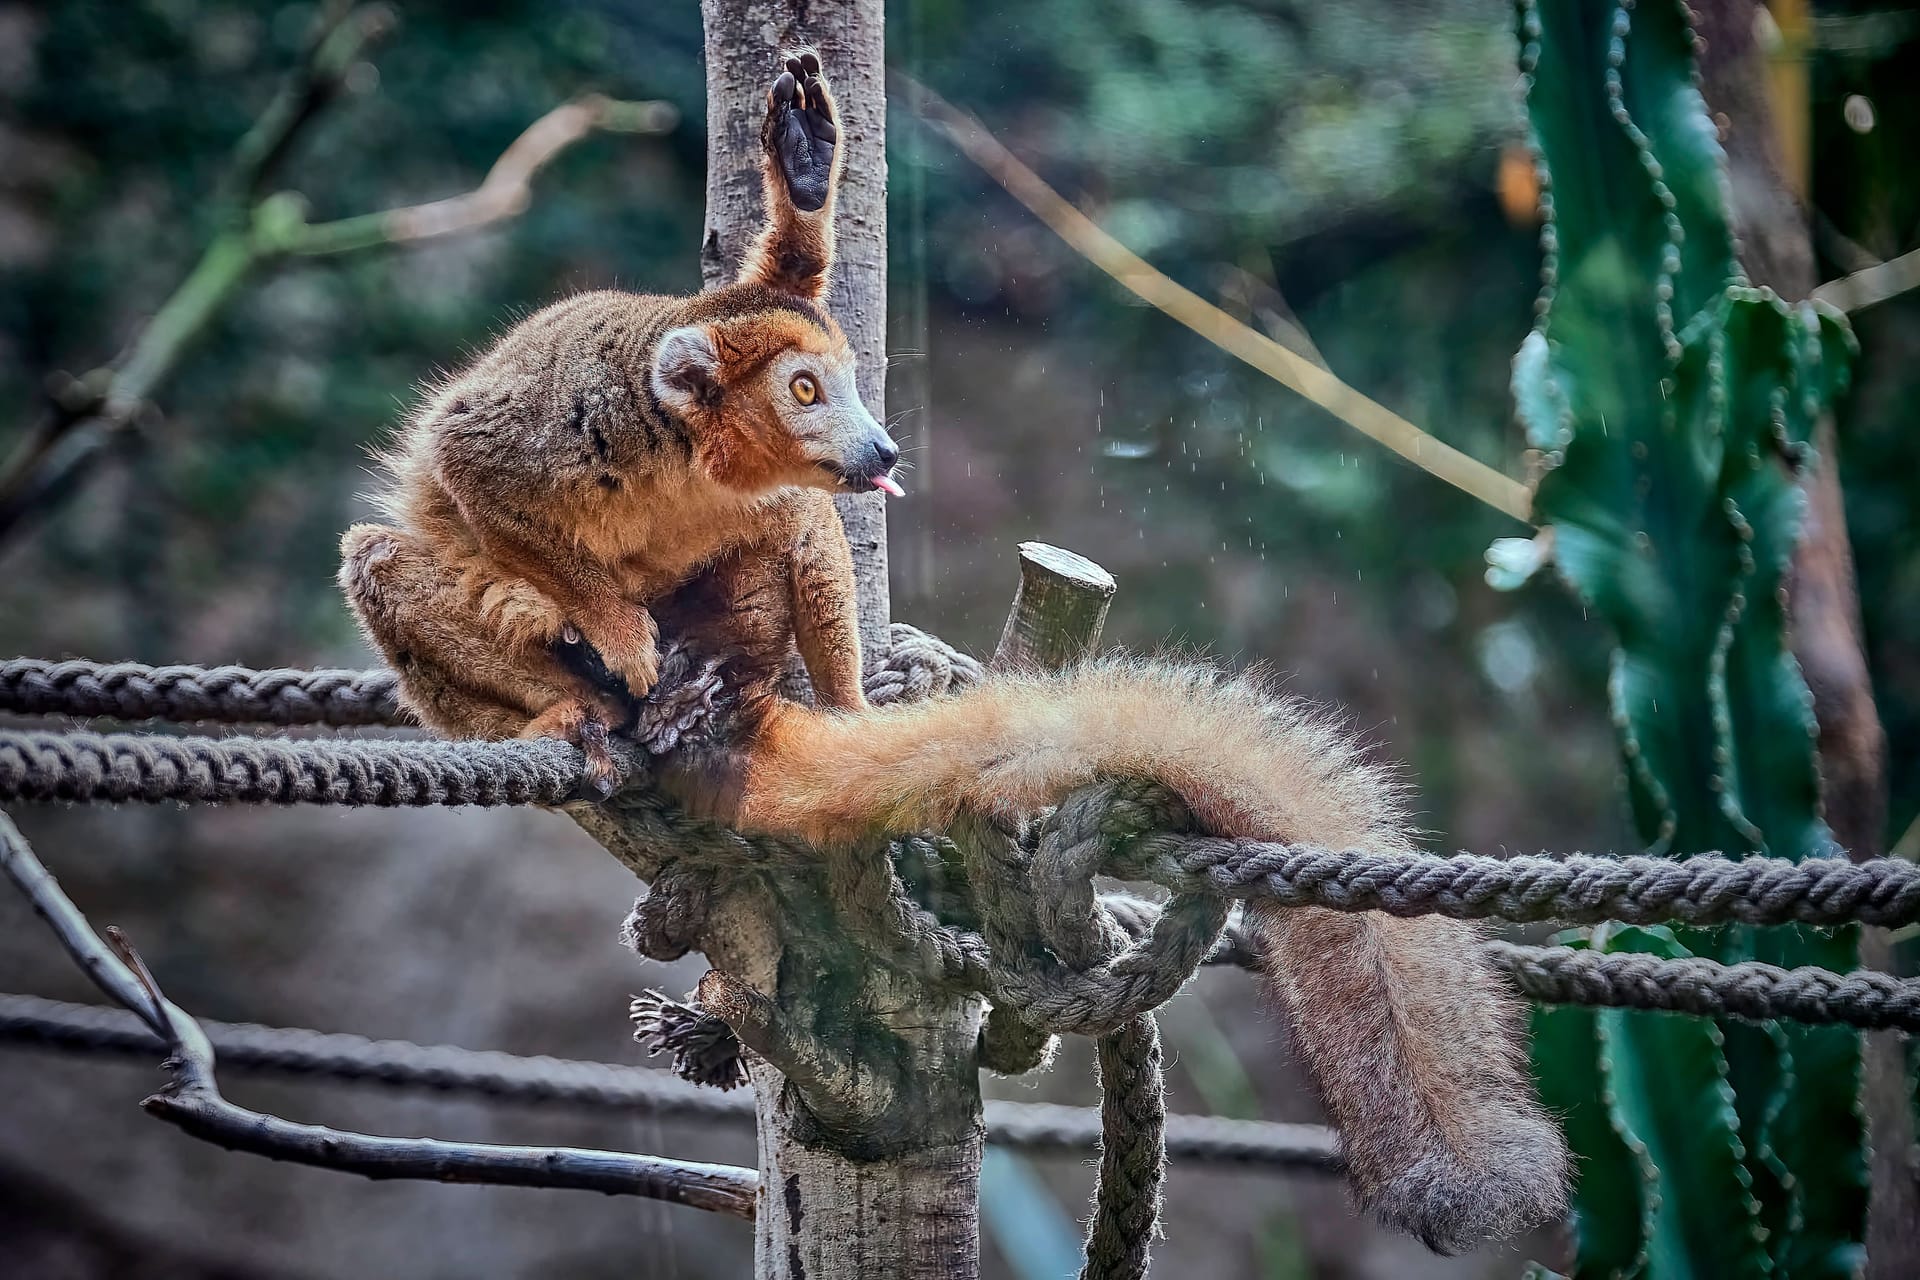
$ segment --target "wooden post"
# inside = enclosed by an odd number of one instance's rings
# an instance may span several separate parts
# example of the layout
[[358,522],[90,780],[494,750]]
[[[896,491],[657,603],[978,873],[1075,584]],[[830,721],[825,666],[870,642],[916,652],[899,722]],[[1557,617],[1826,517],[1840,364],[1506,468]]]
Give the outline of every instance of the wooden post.
[[[745,1046],[756,1103],[759,1167],[754,1274],[763,1280],[888,1278],[974,1280],[979,1274],[978,1183],[983,1141],[978,1076],[984,1001],[901,971],[868,952],[842,920],[827,883],[834,859],[873,858],[875,850],[823,849],[821,875],[716,872],[698,945],[716,967],[701,983],[701,1000],[728,1021]],[[860,392],[875,416],[883,416],[886,261],[883,8],[881,0],[703,0],[709,123],[708,215],[701,262],[709,286],[732,276],[760,216],[756,161],[763,96],[781,48],[804,44],[817,48],[837,87],[846,158],[837,225],[839,252],[829,304],[861,359]],[[1086,652],[1096,638],[1114,584],[1096,565],[1050,548],[1023,547],[1022,583],[1002,649],[1010,662],[1057,666]],[[870,653],[883,652],[888,618],[884,516],[876,499],[861,497],[840,506],[859,574],[862,641]],[[569,809],[581,825],[644,880],[658,877],[665,852],[641,839],[615,803]]]
[[1057,671],[1092,652],[1098,641],[1117,583],[1102,567],[1076,554],[1042,542],[1020,543],[1020,583],[992,662],[996,669],[1026,667]]
[[[701,251],[703,279],[709,289],[733,277],[760,222],[759,138],[766,88],[778,71],[778,50],[807,44],[817,48],[834,86],[840,112],[839,143],[846,151],[837,201],[837,252],[828,304],[856,354],[860,397],[876,419],[885,422],[887,302],[887,194],[884,0],[702,0],[707,87],[707,216]],[[884,495],[877,492],[835,498],[853,553],[858,578],[861,643],[869,659],[884,653],[890,612]]]
[[[841,920],[822,876],[721,874],[698,946],[717,968],[701,984],[701,1000],[732,1024],[748,1048],[759,1143],[755,1276],[764,1280],[883,1277],[917,1280],[976,1280],[978,1273],[978,1182],[984,1137],[978,1081],[984,1002],[902,973],[865,950]],[[1021,548],[1021,580],[997,664],[1058,667],[1089,652],[1114,589],[1111,577],[1089,560],[1031,543]],[[660,874],[663,853],[627,826],[618,803],[569,807],[577,822],[644,880]],[[872,856],[872,850],[827,850],[821,858]]]

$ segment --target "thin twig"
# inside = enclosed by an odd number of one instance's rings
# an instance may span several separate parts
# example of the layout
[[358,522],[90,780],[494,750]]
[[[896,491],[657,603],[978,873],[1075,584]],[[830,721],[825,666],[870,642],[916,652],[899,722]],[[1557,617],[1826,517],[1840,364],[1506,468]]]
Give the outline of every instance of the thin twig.
[[241,214],[257,199],[303,130],[346,86],[349,73],[369,46],[389,33],[397,23],[393,11],[381,3],[358,8],[349,0],[327,0],[311,26],[301,55],[262,114],[235,146],[226,171],[216,191],[216,205]]
[[1531,495],[1525,485],[1455,449],[1343,382],[1335,375],[1244,324],[1151,266],[1086,216],[1013,155],[983,125],[910,77],[895,73],[919,115],[1083,257],[1135,295],[1208,340],[1439,479],[1517,520],[1531,522]]
[[1827,303],[1849,314],[1854,314],[1920,287],[1920,248],[1820,285],[1810,295],[1813,300]]
[[[446,199],[318,224],[307,223],[302,198],[287,191],[265,198],[216,234],[187,278],[138,334],[125,356],[111,367],[69,382],[69,390],[0,470],[0,544],[24,519],[55,506],[119,434],[132,426],[186,351],[256,271],[288,257],[320,256],[390,245],[409,245],[482,228],[518,216],[530,203],[532,180],[561,152],[596,131],[658,135],[674,128],[678,114],[669,103],[588,95],[549,110],[514,139],[475,190]],[[316,42],[310,62],[239,146],[227,188],[241,190],[266,178],[298,127],[333,96],[325,76],[344,69],[382,25],[371,18],[346,24]]]
[[170,1083],[142,1104],[145,1109],[194,1136],[232,1150],[376,1178],[415,1178],[449,1182],[583,1189],[642,1196],[752,1219],[758,1178],[752,1170],[601,1150],[508,1146],[371,1135],[296,1123],[234,1105],[222,1096],[215,1078],[213,1046],[197,1022],[165,997],[129,942],[111,930],[112,947],[102,942],[4,813],[0,813],[0,866],[51,928],[73,959],[105,993],[134,1013],[166,1045]]

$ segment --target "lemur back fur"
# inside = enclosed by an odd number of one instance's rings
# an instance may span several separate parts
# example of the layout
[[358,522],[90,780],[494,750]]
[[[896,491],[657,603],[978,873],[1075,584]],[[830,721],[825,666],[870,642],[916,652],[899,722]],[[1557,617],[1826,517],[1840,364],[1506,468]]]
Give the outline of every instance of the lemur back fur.
[[[1208,831],[1341,848],[1411,849],[1399,787],[1328,720],[1250,676],[1230,677],[1204,666],[1107,659],[1058,675],[1000,675],[963,694],[877,710],[864,703],[850,555],[828,495],[846,487],[887,486],[897,451],[858,401],[846,339],[825,309],[839,161],[832,94],[812,54],[792,55],[768,96],[762,165],[767,221],[736,283],[690,299],[591,292],[540,311],[433,392],[387,453],[389,524],[356,525],[344,538],[341,583],[368,632],[399,672],[408,705],[428,724],[456,736],[563,736],[595,749],[655,682],[659,628],[734,655],[750,711],[734,752],[667,764],[666,784],[684,799],[740,827],[833,842],[946,825],[962,810],[1024,815],[1097,778],[1151,778],[1179,793]],[[1559,1131],[1535,1100],[1520,1048],[1518,1009],[1483,966],[1474,929],[1446,920],[1284,908],[1254,900],[1247,915],[1262,944],[1264,977],[1337,1124],[1356,1196],[1384,1220],[1449,1253],[1563,1213],[1568,1159]],[[773,686],[796,647],[816,689],[815,708],[778,699]],[[602,678],[565,659],[571,646],[598,654]]]

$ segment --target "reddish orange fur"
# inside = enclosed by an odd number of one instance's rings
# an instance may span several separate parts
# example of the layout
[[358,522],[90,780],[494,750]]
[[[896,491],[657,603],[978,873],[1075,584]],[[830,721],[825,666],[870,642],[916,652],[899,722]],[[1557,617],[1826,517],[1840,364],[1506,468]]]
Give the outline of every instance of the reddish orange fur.
[[[813,214],[791,206],[770,143],[762,167],[769,217],[737,284],[690,299],[590,292],[531,317],[429,398],[388,453],[390,525],[356,525],[343,539],[342,585],[370,634],[399,672],[408,704],[434,728],[465,735],[557,734],[591,745],[622,708],[561,665],[551,645],[576,628],[638,696],[653,684],[659,628],[707,651],[732,651],[758,717],[732,756],[668,764],[663,781],[691,805],[744,826],[833,842],[880,832],[944,827],[962,810],[1024,815],[1098,778],[1152,777],[1179,792],[1207,830],[1255,838],[1391,850],[1411,847],[1396,787],[1329,724],[1249,680],[1168,664],[1103,662],[1060,676],[1001,677],[961,697],[872,711],[862,697],[851,556],[826,492],[823,459],[841,469],[873,424],[856,402],[845,338],[819,307],[831,265],[833,195]],[[1449,922],[1282,909],[1255,900],[1247,915],[1269,954],[1265,974],[1340,1129],[1355,1189],[1385,1219],[1448,1251],[1537,1223],[1564,1210],[1565,1144],[1534,1101],[1515,1039],[1513,1001],[1494,990],[1469,929]],[[799,649],[824,712],[784,703],[771,695],[786,658]],[[826,371],[824,413],[793,408],[790,370]]]
[[[1056,803],[1071,789],[1104,779],[1147,777],[1179,793],[1206,831],[1273,841],[1384,851],[1412,849],[1398,785],[1326,717],[1270,691],[1257,676],[1226,678],[1206,667],[1107,659],[1060,675],[999,676],[960,696],[848,715],[777,706],[751,747],[734,822],[830,843],[886,832],[939,829],[967,810],[1013,817]],[[1535,1225],[1564,1213],[1568,1171],[1565,1141],[1534,1098],[1521,1046],[1517,1002],[1496,987],[1477,951],[1477,932],[1453,921],[1283,908],[1255,898],[1246,915],[1262,944],[1267,982],[1340,1130],[1352,1185],[1380,1217],[1447,1253]]]
[[[769,629],[795,637],[825,705],[863,707],[848,554],[825,490],[845,483],[821,470],[864,431],[885,439],[852,392],[852,354],[837,324],[817,305],[830,271],[832,198],[815,214],[789,206],[771,152],[763,160],[770,218],[736,284],[691,299],[597,291],[562,301],[530,317],[430,395],[382,457],[392,481],[381,501],[392,523],[357,525],[343,538],[342,586],[369,634],[401,674],[407,704],[427,723],[446,732],[497,737],[530,731],[578,739],[582,724],[619,723],[619,701],[568,673],[551,650],[565,629],[576,629],[637,698],[657,679],[657,610],[699,576],[737,588],[734,605],[779,615]],[[779,366],[799,362],[837,399],[802,438]],[[784,658],[770,651],[754,676],[772,682]],[[762,564],[759,572],[715,569],[745,558]]]

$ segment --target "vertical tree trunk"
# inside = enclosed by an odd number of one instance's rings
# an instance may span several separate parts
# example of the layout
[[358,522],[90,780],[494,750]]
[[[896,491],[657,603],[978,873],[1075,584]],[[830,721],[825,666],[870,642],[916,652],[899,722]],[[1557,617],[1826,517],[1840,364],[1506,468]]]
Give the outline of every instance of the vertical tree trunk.
[[[1874,702],[1840,479],[1836,426],[1829,415],[1818,426],[1814,440],[1819,462],[1808,483],[1808,525],[1794,565],[1790,589],[1794,648],[1814,699],[1827,819],[1838,840],[1856,860],[1883,854],[1887,811],[1884,731]],[[1701,59],[1702,90],[1721,124],[1742,263],[1754,283],[1767,285],[1789,300],[1805,299],[1818,282],[1809,221],[1799,193],[1806,189],[1806,175],[1793,173],[1788,139],[1805,137],[1801,128],[1784,134],[1775,124],[1766,56],[1757,39],[1761,10],[1757,0],[1692,0],[1705,46]],[[1910,1275],[1920,1255],[1920,1189],[1908,1161],[1913,1139],[1902,1037],[1893,1031],[1864,1034],[1865,1102],[1872,1155],[1867,1275],[1874,1280]],[[1861,960],[1870,967],[1887,968],[1892,955],[1885,931],[1868,928],[1862,933]],[[1776,5],[1789,38],[1805,37],[1805,0]]]
[[[707,87],[708,164],[706,221],[701,252],[703,279],[709,288],[733,276],[760,221],[759,140],[765,90],[778,71],[777,51],[805,44],[818,48],[841,110],[840,144],[846,148],[837,217],[838,250],[828,307],[847,335],[859,363],[858,382],[861,397],[875,418],[885,422],[887,302],[887,191],[884,0],[702,0]],[[861,639],[868,659],[884,652],[890,613],[884,496],[876,492],[835,498],[859,574]]]
[[[978,1275],[978,1180],[983,1144],[976,1049],[984,1006],[978,998],[888,968],[852,941],[821,878],[737,874],[717,878],[699,945],[717,967],[702,984],[702,1000],[731,1021],[747,1046],[756,1104],[761,1188],[756,1225],[755,1276],[773,1280],[880,1276],[967,1280]],[[837,213],[838,251],[828,303],[858,356],[860,395],[884,421],[886,298],[885,68],[882,0],[703,0],[708,112],[708,208],[701,257],[708,287],[732,277],[759,222],[758,136],[766,86],[778,70],[777,52],[802,44],[816,48],[836,89],[845,159]],[[869,659],[885,651],[889,610],[884,510],[878,494],[837,498],[858,574],[861,639]]]

